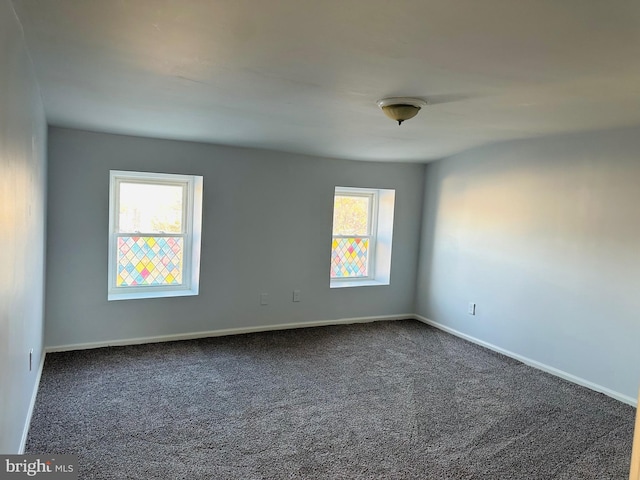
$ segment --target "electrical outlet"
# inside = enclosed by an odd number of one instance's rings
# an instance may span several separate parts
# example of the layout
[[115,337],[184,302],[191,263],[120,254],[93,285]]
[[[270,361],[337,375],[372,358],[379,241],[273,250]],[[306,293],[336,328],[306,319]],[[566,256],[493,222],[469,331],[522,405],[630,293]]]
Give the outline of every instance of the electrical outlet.
[[268,294],[266,293],[261,293],[260,296],[260,305],[265,306],[263,305],[268,305]]
[[468,308],[468,314],[471,315],[476,315],[476,304],[472,302],[470,302]]
[[301,300],[301,294],[300,290],[293,290],[293,302],[300,302]]

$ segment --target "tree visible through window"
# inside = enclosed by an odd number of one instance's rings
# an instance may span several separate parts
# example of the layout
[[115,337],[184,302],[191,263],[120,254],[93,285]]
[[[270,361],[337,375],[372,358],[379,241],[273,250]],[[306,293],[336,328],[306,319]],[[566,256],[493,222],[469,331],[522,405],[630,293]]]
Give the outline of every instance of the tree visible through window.
[[185,228],[183,217],[183,207],[186,184],[171,185],[142,183],[130,181],[119,181],[119,207],[117,235],[117,266],[116,287],[143,286],[183,285],[183,263]]
[[371,260],[375,243],[374,233],[376,194],[373,190],[336,188],[334,199],[332,252],[331,267],[331,279],[350,278],[368,278],[373,276],[373,266]]
[[166,185],[143,183],[136,183],[124,180],[120,183],[119,200],[119,231],[130,231],[182,233],[184,189],[186,185]]
[[[117,299],[118,294],[138,293],[143,298],[154,292],[156,296],[170,296],[165,292],[178,291],[181,295],[197,294],[197,284],[193,290],[193,270],[198,268],[199,256],[193,266],[194,240],[194,224],[200,225],[200,218],[193,219],[194,204],[200,201],[195,191],[196,182],[201,184],[201,177],[133,172],[112,172],[111,191],[110,290],[110,299]],[[199,239],[195,253],[199,252]]]

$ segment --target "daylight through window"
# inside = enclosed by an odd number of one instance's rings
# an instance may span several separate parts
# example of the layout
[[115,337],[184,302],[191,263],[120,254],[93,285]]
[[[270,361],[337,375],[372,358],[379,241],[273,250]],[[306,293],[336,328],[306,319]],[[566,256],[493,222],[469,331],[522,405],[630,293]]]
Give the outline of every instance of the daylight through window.
[[111,171],[110,230],[109,300],[197,294],[197,284],[199,265],[202,177],[134,172],[119,172]]
[[330,288],[350,287],[370,285],[386,285],[390,283],[391,252],[395,198],[395,190],[347,187],[335,187],[333,217],[330,280]]
[[375,219],[374,208],[377,198],[375,192],[348,190],[344,189],[335,193],[334,202],[333,233],[332,249],[331,278],[368,278],[373,274],[370,259],[373,254],[375,242],[373,223]]

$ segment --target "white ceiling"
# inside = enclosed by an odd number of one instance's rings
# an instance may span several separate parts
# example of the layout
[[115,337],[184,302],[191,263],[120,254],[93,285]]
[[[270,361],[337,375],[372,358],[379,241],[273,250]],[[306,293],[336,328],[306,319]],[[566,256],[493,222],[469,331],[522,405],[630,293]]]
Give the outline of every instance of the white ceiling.
[[[507,139],[635,125],[640,125],[640,2],[636,0],[104,0],[13,0],[32,55],[50,124],[99,131],[257,147],[350,159],[401,161],[429,161],[479,145]],[[375,101],[386,96],[419,96],[433,103],[400,127],[380,112]]]

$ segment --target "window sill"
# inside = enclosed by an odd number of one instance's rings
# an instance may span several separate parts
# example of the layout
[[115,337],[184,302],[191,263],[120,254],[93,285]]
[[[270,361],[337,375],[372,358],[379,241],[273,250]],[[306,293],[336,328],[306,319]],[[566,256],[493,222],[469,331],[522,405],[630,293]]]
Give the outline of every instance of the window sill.
[[330,288],[350,288],[354,287],[377,286],[382,286],[389,285],[389,282],[385,282],[377,280],[365,279],[367,280],[350,280],[330,281]]
[[170,297],[193,296],[198,296],[198,290],[188,289],[186,290],[181,290],[147,291],[141,291],[122,293],[112,293],[108,294],[108,301],[139,299],[162,298]]

